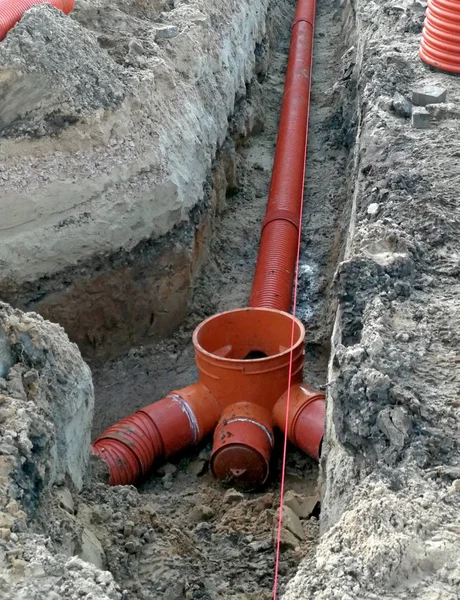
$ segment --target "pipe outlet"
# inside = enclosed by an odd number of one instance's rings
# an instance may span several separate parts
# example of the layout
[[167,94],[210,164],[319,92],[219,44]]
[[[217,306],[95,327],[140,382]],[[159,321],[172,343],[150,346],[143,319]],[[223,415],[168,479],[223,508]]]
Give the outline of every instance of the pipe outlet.
[[108,466],[110,474],[109,485],[123,485],[132,484],[152,467],[153,463],[167,458],[199,442],[215,428],[220,412],[220,407],[210,392],[200,382],[172,393],[163,399],[148,406],[108,428],[95,442],[92,449]]
[[211,471],[217,479],[241,485],[264,483],[268,477],[270,456],[274,444],[272,415],[267,409],[252,403],[242,402],[231,405],[224,410],[214,433],[214,445],[211,460]]
[[[321,452],[321,446],[324,433],[325,411],[325,394],[315,391],[302,384],[292,386],[290,391],[289,410],[287,417],[287,437],[292,443],[314,459],[319,460]],[[275,405],[273,412],[274,421],[281,431],[286,434],[286,416],[288,392],[286,391]]]

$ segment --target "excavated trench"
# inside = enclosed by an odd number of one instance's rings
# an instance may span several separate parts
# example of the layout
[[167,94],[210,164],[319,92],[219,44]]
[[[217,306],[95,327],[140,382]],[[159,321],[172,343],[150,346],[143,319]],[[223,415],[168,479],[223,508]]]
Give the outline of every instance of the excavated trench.
[[[173,458],[131,486],[109,486],[103,463],[88,453],[90,442],[115,421],[197,380],[191,332],[208,316],[248,304],[271,173],[295,2],[181,0],[172,2],[79,0],[70,18],[44,6],[32,8],[2,43],[1,166],[4,218],[0,226],[0,295],[16,307],[36,310],[65,328],[0,303],[0,597],[103,600],[266,600],[272,598],[282,447],[279,433],[265,485],[239,491],[214,480],[210,473],[211,439]],[[283,515],[278,595],[290,600],[456,598],[460,595],[459,330],[459,154],[460,88],[457,78],[430,69],[417,58],[425,6],[424,0],[322,0],[317,7],[307,164],[296,314],[306,327],[305,383],[327,393],[326,426],[320,465],[289,445],[286,469],[286,505],[295,509]],[[411,125],[409,96],[435,84],[449,100],[428,106],[429,129]],[[92,366],[92,375],[65,330]]]
[[[26,283],[12,277],[1,280],[2,297],[13,305],[32,310],[62,325],[92,367],[95,398],[92,440],[111,424],[197,379],[191,332],[207,316],[248,305],[272,170],[295,2],[286,0],[269,5],[265,33],[254,46],[253,72],[236,97],[225,141],[221,144],[205,181],[193,181],[193,189],[203,188],[202,198],[167,235],[140,242],[130,251],[122,248],[108,257],[100,255]],[[94,462],[92,487],[83,490],[71,511],[74,522],[64,519],[54,534],[64,552],[79,553],[84,559],[111,572],[128,600],[223,599],[260,600],[272,598],[276,531],[280,489],[282,437],[278,432],[267,483],[241,492],[214,480],[209,469],[210,439],[148,474],[135,488],[107,487],[107,476],[101,464]],[[333,275],[343,252],[349,212],[347,188],[348,153],[353,142],[353,97],[345,109],[334,92],[344,47],[341,12],[337,0],[325,0],[317,7],[308,150],[296,314],[306,327],[305,381],[313,388],[325,391],[334,315]],[[319,533],[320,487],[318,464],[293,446],[288,447],[285,492],[301,498],[300,519],[282,520],[279,593],[283,593],[301,561],[314,554]],[[112,16],[105,26],[98,22],[99,42],[118,62],[120,46],[107,40]],[[90,214],[62,219],[54,226],[55,235],[92,221]],[[85,4],[78,5],[75,19],[92,28],[96,17]],[[83,527],[82,542],[71,541]],[[168,202],[168,189],[160,189]],[[68,507],[60,495],[60,505]]]
[[[105,541],[107,566],[134,598],[271,598],[273,582],[276,511],[279,500],[281,439],[278,439],[267,484],[241,494],[213,480],[209,470],[211,443],[208,439],[196,449],[176,458],[147,477],[138,487],[139,497],[126,489],[126,504],[118,493],[97,488],[88,493],[86,501],[90,512],[102,508],[113,522],[100,524],[96,534]],[[211,210],[211,223],[203,238],[204,258],[194,283],[188,315],[174,335],[154,345],[135,346],[127,354],[93,369],[96,398],[93,438],[116,421],[175,390],[195,382],[197,375],[191,338],[193,330],[206,316],[247,305],[250,291],[270,179],[283,89],[294,3],[280,3],[269,10],[267,39],[255,49],[261,60],[257,73],[236,105],[226,141],[216,160],[207,187],[205,210]],[[307,328],[305,381],[318,389],[325,389],[335,306],[333,298],[333,275],[343,249],[347,211],[347,164],[349,147],[353,140],[352,117],[332,101],[331,89],[337,78],[342,50],[341,21],[336,2],[322,2],[317,10],[310,124],[297,314]],[[319,530],[319,495],[318,464],[290,445],[287,463],[286,492],[300,494],[306,502],[300,531],[283,525],[279,593],[293,576],[300,561],[314,551]],[[154,533],[137,524],[146,508],[154,514]],[[127,507],[131,502],[135,507],[126,528]]]

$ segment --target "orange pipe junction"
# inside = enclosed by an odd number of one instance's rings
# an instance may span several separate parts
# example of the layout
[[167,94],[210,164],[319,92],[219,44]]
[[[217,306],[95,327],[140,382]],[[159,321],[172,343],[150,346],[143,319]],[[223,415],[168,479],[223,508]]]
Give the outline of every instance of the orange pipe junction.
[[442,70],[456,73],[460,73],[460,0],[428,0],[426,15],[419,53],[422,60],[428,64]]
[[241,484],[263,483],[268,478],[270,457],[274,442],[273,427],[286,428],[287,390],[291,385],[291,398],[288,415],[288,438],[315,459],[319,459],[324,428],[325,396],[302,385],[305,329],[300,321],[289,314],[295,271],[304,183],[310,91],[315,0],[299,0],[294,21],[274,166],[249,308],[238,309],[215,315],[207,319],[196,328],[193,338],[199,382],[170,394],[109,428],[94,442],[93,449],[109,466],[111,485],[130,484],[147,472],[154,463],[197,443],[214,430],[214,443],[210,465],[215,478]]

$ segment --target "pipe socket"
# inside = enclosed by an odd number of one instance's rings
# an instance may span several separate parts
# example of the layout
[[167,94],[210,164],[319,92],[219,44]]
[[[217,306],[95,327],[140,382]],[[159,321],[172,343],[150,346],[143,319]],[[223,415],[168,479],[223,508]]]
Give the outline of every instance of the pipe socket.
[[304,349],[305,329],[299,320],[284,312],[265,308],[242,308],[218,314],[206,319],[196,329],[193,336],[196,363],[199,373],[200,382],[208,389],[218,401],[221,407],[225,408],[239,401],[261,405],[270,411],[288,385],[291,356],[292,360],[291,383],[300,383],[302,379],[302,370],[304,362]]
[[[301,449],[307,454],[316,460],[320,459],[322,441],[324,433],[325,413],[325,394],[315,391],[302,384],[292,386],[290,392],[286,391],[275,405],[273,412],[274,422],[293,444]],[[289,408],[288,405],[288,394],[289,396]]]
[[72,11],[74,4],[74,0],[0,0],[0,42],[4,39],[9,31],[19,22],[26,11],[36,4],[47,3],[60,10],[67,15]]
[[211,470],[215,478],[221,480],[239,485],[263,484],[268,477],[270,457],[274,445],[273,428],[273,420],[270,412],[264,408],[252,403],[243,402],[231,405],[224,410],[214,433],[214,445],[211,457]]
[[428,0],[426,15],[419,52],[420,58],[426,63],[439,69],[455,73],[460,73],[460,2],[457,0]]

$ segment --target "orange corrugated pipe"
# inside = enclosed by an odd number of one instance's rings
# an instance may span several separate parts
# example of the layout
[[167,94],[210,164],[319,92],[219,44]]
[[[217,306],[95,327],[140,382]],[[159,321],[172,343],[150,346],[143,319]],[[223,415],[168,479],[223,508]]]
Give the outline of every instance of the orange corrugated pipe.
[[114,485],[131,484],[149,471],[154,463],[165,459],[199,442],[213,431],[217,422],[221,409],[210,392],[199,382],[181,390],[172,392],[160,401],[151,404],[132,415],[111,426],[100,435],[92,446],[92,451],[107,463],[110,474],[109,484]]
[[37,4],[46,3],[51,5],[69,15],[74,5],[74,0],[0,0],[0,42],[4,39],[7,34],[22,17],[25,12],[33,6]]
[[442,70],[456,73],[460,73],[460,0],[428,0],[426,15],[419,53],[422,60],[428,64]]
[[268,476],[274,424],[284,431],[287,400],[286,389],[292,385],[288,421],[287,437],[312,457],[319,459],[324,428],[325,396],[302,385],[305,331],[301,322],[289,314],[296,259],[305,166],[309,106],[315,0],[299,0],[294,22],[273,174],[249,308],[238,309],[215,315],[207,319],[196,328],[193,339],[199,382],[169,395],[109,428],[94,443],[93,450],[109,465],[111,485],[132,483],[147,472],[155,461],[164,459],[198,442],[214,429],[214,443],[210,465],[215,478],[242,483],[263,483]]
[[249,305],[290,311],[297,253],[297,248],[305,170],[310,93],[315,7],[315,0],[299,0],[293,26],[288,66],[272,175],[265,217],[263,221],[259,252]]

